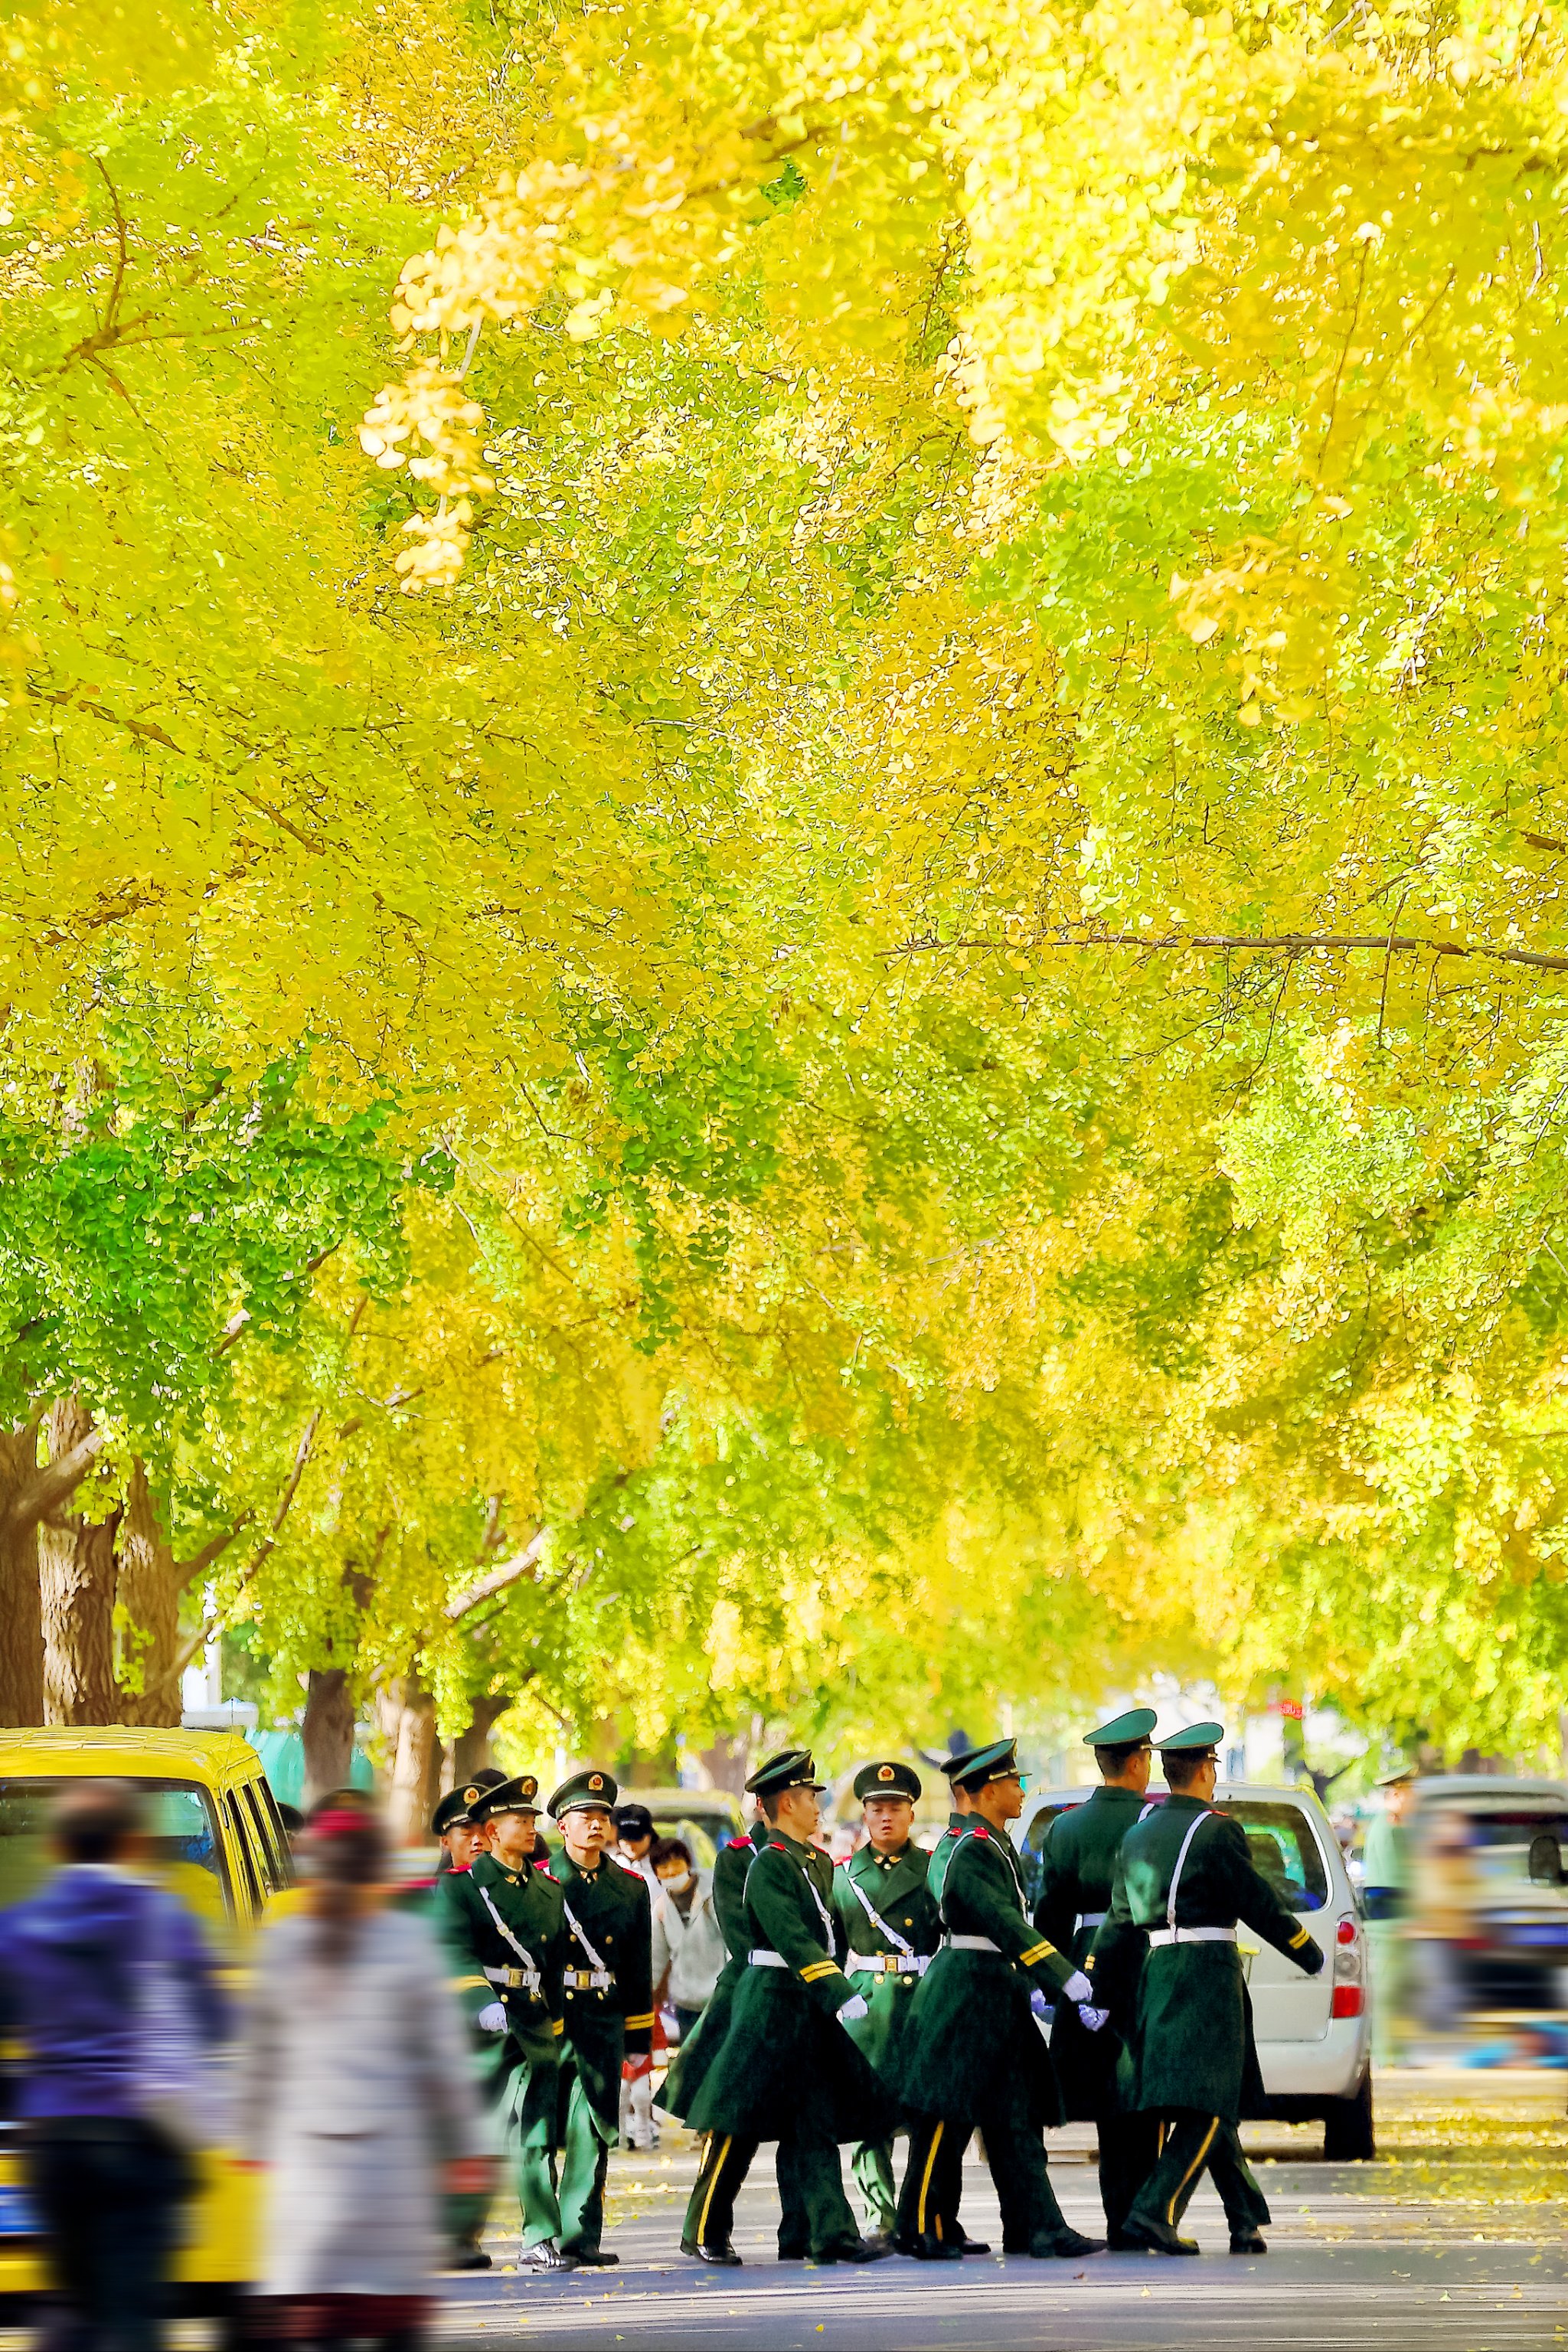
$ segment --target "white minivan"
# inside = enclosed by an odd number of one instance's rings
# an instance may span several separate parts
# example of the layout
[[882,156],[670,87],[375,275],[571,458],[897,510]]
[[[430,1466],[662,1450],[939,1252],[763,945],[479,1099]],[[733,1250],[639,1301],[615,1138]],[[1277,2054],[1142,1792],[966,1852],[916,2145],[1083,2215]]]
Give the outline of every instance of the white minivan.
[[[1219,1783],[1212,1802],[1241,1822],[1254,1864],[1298,1915],[1326,1953],[1323,1972],[1310,1978],[1242,1927],[1238,1943],[1248,1984],[1268,2116],[1286,2121],[1324,2121],[1326,2156],[1339,2161],[1368,2159],[1375,2153],[1372,2091],[1367,1947],[1363,1916],[1329,1819],[1311,1788]],[[1087,1789],[1044,1789],[1031,1795],[1015,1829],[1031,1902],[1038,1898],[1039,1855],[1053,1819],[1090,1794]],[[1167,1792],[1155,1785],[1149,1795],[1156,1802]]]

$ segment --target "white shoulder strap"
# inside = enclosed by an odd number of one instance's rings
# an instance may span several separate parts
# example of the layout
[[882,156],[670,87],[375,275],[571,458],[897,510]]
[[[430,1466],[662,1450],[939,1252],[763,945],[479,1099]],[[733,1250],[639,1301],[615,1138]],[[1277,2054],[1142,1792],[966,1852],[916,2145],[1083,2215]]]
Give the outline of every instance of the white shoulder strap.
[[873,1928],[881,1934],[900,1955],[911,1958],[917,1957],[909,1942],[894,1929],[871,1903],[847,1866],[843,1875]]
[[563,1903],[564,1916],[569,1927],[586,1958],[591,1969],[603,1970],[606,1966],[585,1934],[568,1904]]
[[1206,1809],[1200,1812],[1189,1826],[1180,1849],[1171,1880],[1167,1901],[1167,1927],[1173,1930],[1176,1926],[1175,1914],[1178,1890],[1182,1874],[1189,1852],[1198,1830],[1207,1819],[1218,1817]]
[[528,1969],[539,1974],[538,1964],[533,1956],[513,1933],[500,1916],[491,1899],[488,1889],[480,1885],[478,1890],[493,1924],[504,1940]]

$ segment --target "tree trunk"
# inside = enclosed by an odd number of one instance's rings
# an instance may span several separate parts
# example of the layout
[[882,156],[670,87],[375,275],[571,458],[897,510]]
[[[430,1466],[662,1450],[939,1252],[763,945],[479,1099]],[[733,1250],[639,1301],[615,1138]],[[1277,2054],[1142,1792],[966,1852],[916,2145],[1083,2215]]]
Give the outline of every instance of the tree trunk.
[[304,1802],[307,1809],[333,1790],[348,1786],[353,1761],[354,1710],[346,1668],[310,1669],[301,1730],[304,1772]]
[[180,1602],[185,1579],[161,1528],[141,1457],[132,1462],[125,1510],[119,1529],[118,1597],[120,1605],[119,1663],[122,1721],[142,1726],[174,1727],[181,1722],[182,1700],[180,1678],[169,1673],[180,1645]]
[[399,1678],[386,1688],[382,1717],[394,1753],[388,1822],[394,1841],[407,1845],[421,1843],[428,1837],[428,1823],[437,1795],[440,1759],[434,1698],[415,1673]]
[[24,1506],[25,1494],[36,1476],[37,1433],[32,1425],[0,1429],[0,1728],[37,1727],[44,1721],[43,1650],[37,1519]]
[[468,1727],[453,1743],[452,1759],[453,1762],[452,1787],[467,1783],[477,1770],[491,1766],[490,1735],[495,1724],[512,1704],[510,1694],[482,1694],[473,1701],[473,1715]]
[[[103,1725],[117,1721],[120,1703],[114,1671],[115,1539],[119,1513],[98,1522],[60,1504],[42,1518],[37,1541],[44,1654],[44,1719],[46,1724]],[[86,1437],[92,1426],[91,1416],[74,1393],[53,1405],[47,1422],[50,1461],[58,1461]]]

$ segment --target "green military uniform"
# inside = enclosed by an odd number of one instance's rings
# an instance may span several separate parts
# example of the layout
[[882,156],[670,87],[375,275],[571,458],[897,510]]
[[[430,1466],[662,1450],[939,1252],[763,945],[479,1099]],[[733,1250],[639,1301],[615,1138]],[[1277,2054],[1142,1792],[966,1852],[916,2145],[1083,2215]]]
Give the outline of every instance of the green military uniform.
[[[891,2104],[837,2017],[844,2006],[863,2007],[835,1957],[836,1935],[823,1874],[824,1857],[774,1828],[749,1865],[743,1895],[749,1958],[735,1985],[725,2033],[687,2108],[687,2121],[711,2137],[687,2213],[682,2249],[709,2261],[735,2262],[731,2241],[735,2199],[760,2143],[773,2138],[790,2150],[811,2253],[816,2261],[867,2260],[876,2252],[860,2239],[842,2188],[837,2143],[878,2137],[891,2124]],[[756,1795],[819,1786],[809,1752],[793,1749],[770,1759],[746,1785]]]
[[[1407,1927],[1414,1874],[1412,1832],[1384,1812],[1373,1820],[1366,1832],[1363,1859],[1363,1895],[1372,1970],[1372,2029],[1373,2058],[1379,2065],[1392,2063],[1397,2056],[1401,2024],[1409,2004],[1411,1945]],[[1392,1774],[1378,1785],[1388,1791],[1415,1778],[1409,1769]]]
[[[479,2194],[446,2195],[443,2200],[443,2227],[450,2252],[448,2267],[466,2270],[489,2269],[491,2261],[479,2244],[491,2203],[489,2190]],[[438,1840],[472,1819],[471,1810],[484,1795],[503,1783],[507,1776],[493,1768],[483,1768],[465,1785],[449,1792],[437,1807],[431,1822],[431,1835]],[[443,1867],[423,1890],[419,1907],[439,1933],[440,1926],[438,1890],[441,1877],[450,1874]],[[449,1859],[444,1851],[440,1860],[444,1865]]]
[[[1158,2149],[1158,2120],[1134,2109],[1132,2053],[1112,2022],[1091,2033],[1072,2003],[1057,2003],[1050,2048],[1068,2119],[1094,2121],[1097,2126],[1100,2192],[1111,2246],[1118,2247],[1132,2199],[1155,2161]],[[1116,1863],[1123,1838],[1146,1809],[1144,1797],[1129,1787],[1100,1786],[1083,1803],[1059,1812],[1047,1836],[1042,1853],[1042,1887],[1033,1917],[1036,1929],[1081,1969],[1110,1906]],[[1129,1710],[1087,1736],[1103,1768],[1114,1769],[1129,1756],[1147,1745],[1156,1719],[1152,1709]]]
[[[1323,1952],[1250,1860],[1243,1829],[1196,1795],[1173,1793],[1129,1831],[1121,1844],[1109,1914],[1089,1954],[1097,2000],[1106,1999],[1119,2022],[1130,2022],[1135,2056],[1134,2098],[1140,2110],[1165,2120],[1161,2155],[1127,2215],[1127,2235],[1163,2252],[1196,2252],[1195,2242],[1179,2237],[1178,2224],[1204,2168],[1211,2171],[1238,2250],[1262,2251],[1258,2231],[1270,2216],[1243,2153],[1237,2126],[1242,2115],[1261,2112],[1262,2093],[1247,1990],[1236,1936],[1238,1918],[1310,1975],[1323,1968]],[[1205,1723],[1160,1744],[1162,1752],[1212,1754],[1224,1727]]]
[[[745,1882],[752,1862],[771,1835],[765,1821],[757,1822],[749,1835],[730,1839],[717,1854],[712,1874],[712,1895],[716,1916],[729,1956],[689,2039],[678,2051],[658,2105],[682,2123],[727,2032],[735,1990],[746,1969],[752,1938],[744,1902]],[[783,2139],[775,2144],[775,2174],[780,2201],[778,2252],[780,2260],[804,2259],[809,2249],[809,2228],[796,2172],[794,2143]],[[817,1856],[813,1866],[819,1877],[826,1857]]]
[[[1064,2118],[1048,2049],[1035,2021],[1033,1995],[1058,1994],[1078,1977],[1069,1961],[1034,1929],[1026,1912],[1021,1871],[1010,1839],[993,1831],[981,1816],[960,1809],[932,1855],[927,1885],[939,1905],[947,1938],[913,1995],[900,2069],[901,2098],[912,2116],[910,2156],[898,2214],[900,2246],[926,2258],[954,2258],[963,2251],[957,2215],[963,2154],[973,2129],[980,2128],[1002,2211],[1004,2252],[1081,2254],[1097,2245],[1066,2225],[1049,2182],[1042,2130]],[[1018,1775],[1014,1741],[1002,1741],[949,1760],[949,1775],[962,1791]]]
[[[551,1865],[550,1876],[563,1890],[568,1946],[563,1981],[565,2030],[559,2079],[557,2116],[563,2250],[591,2267],[615,2263],[601,2247],[608,2154],[618,2135],[620,2085],[624,2058],[647,2056],[652,2044],[651,1902],[646,1881],[603,1853],[592,1871],[578,1867],[564,1848]],[[609,1815],[618,1792],[614,1778],[598,1769],[575,1775],[552,1795],[548,1810],[559,1822],[576,1808],[589,1807]]]
[[[847,1948],[842,1961],[851,1982],[868,2002],[868,2015],[848,2030],[877,2074],[891,2084],[898,2081],[915,1990],[941,1943],[941,1915],[926,1885],[931,1856],[911,1841],[894,1853],[879,1853],[869,1843],[858,1849],[835,1874],[832,1899]],[[855,2147],[852,2171],[873,2230],[890,2236],[896,2225],[896,2202],[891,2135]],[[886,1761],[866,1767],[855,1779],[854,1792],[862,1801],[882,1795],[918,1800],[922,1784],[908,1765]]]
[[[480,1853],[468,1872],[447,1874],[437,1882],[439,1927],[454,1964],[454,1987],[475,2028],[480,2083],[495,2111],[504,2149],[512,2166],[525,2249],[554,2249],[562,2230],[553,2163],[560,2044],[563,2021],[563,1973],[568,1955],[562,1889],[531,1866],[511,1871],[490,1853]],[[486,1820],[504,1811],[535,1811],[536,1780],[527,1775],[503,1784],[482,1798],[474,1817]]]

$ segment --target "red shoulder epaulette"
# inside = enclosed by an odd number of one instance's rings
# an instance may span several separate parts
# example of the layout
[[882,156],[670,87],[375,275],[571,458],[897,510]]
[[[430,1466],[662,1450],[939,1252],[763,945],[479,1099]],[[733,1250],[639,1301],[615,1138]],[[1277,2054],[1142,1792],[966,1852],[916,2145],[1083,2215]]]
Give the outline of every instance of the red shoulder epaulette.
[[970,1834],[982,1839],[986,1839],[989,1835],[988,1828],[982,1824],[977,1826]]
[[749,1837],[742,1835],[737,1835],[731,1838],[727,1843],[731,1849],[739,1849],[749,1848],[752,1843]]
[[768,1844],[771,1850],[787,1852],[786,1848],[782,1843],[775,1841],[769,1841]]

